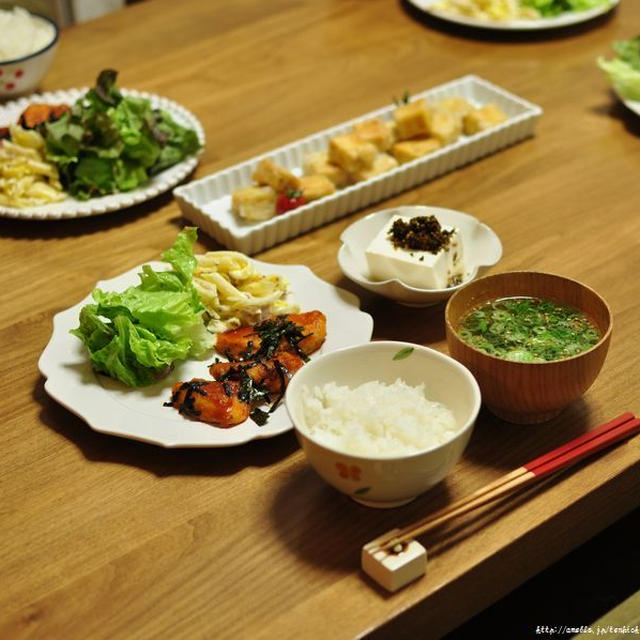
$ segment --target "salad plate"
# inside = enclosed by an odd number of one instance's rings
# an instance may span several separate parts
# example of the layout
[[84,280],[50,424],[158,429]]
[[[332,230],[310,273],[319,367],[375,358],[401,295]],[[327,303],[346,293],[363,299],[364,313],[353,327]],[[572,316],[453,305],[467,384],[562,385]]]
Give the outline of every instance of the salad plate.
[[586,22],[612,11],[618,4],[620,0],[612,0],[607,4],[587,10],[581,11],[566,12],[552,18],[525,19],[502,21],[490,21],[448,13],[434,7],[442,0],[407,0],[414,6],[428,15],[453,23],[470,27],[485,29],[509,31],[534,31],[561,28]]
[[[189,175],[198,163],[198,154],[194,154],[152,177],[147,183],[133,190],[89,199],[85,201],[76,199],[70,196],[59,202],[24,208],[17,208],[0,205],[0,216],[19,219],[52,220],[93,216],[116,211],[147,201],[173,188]],[[57,104],[71,104],[86,93],[87,87],[32,95],[0,105],[0,126],[6,126],[17,121],[20,115],[28,105],[34,103]],[[121,89],[122,95],[148,99],[153,107],[167,111],[178,124],[191,128],[195,131],[202,147],[205,143],[205,134],[201,123],[190,111],[172,100],[153,94],[133,90]]]
[[[273,437],[293,428],[284,404],[279,405],[264,426],[259,426],[250,419],[234,427],[224,429],[185,418],[172,408],[162,405],[170,399],[172,384],[199,376],[209,379],[208,366],[217,355],[213,351],[205,361],[190,360],[178,363],[169,375],[151,386],[131,388],[93,371],[84,344],[68,331],[77,327],[80,309],[93,299],[88,295],[84,300],[54,317],[52,335],[39,360],[39,370],[46,379],[45,390],[55,400],[81,418],[95,431],[168,447],[223,447],[239,445],[255,439]],[[308,267],[295,265],[276,265],[253,260],[254,266],[264,274],[279,274],[289,280],[291,296],[303,311],[318,309],[327,316],[327,338],[320,350],[311,357],[345,347],[368,342],[372,335],[373,321],[370,315],[359,310],[358,296],[320,280]],[[106,290],[120,291],[138,283],[139,266],[115,278],[97,283],[97,287]],[[167,267],[166,263],[151,263],[152,269],[161,270]]]

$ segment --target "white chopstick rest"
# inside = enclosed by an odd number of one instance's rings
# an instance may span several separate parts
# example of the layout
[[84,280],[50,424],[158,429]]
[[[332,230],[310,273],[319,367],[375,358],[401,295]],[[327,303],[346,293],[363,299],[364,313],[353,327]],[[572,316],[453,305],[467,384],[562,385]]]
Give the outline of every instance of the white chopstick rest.
[[393,592],[424,575],[427,567],[427,549],[414,540],[410,541],[400,553],[389,552],[381,549],[379,545],[381,540],[387,540],[392,532],[388,532],[383,536],[372,541],[362,547],[361,560],[361,565],[364,572],[388,591]]

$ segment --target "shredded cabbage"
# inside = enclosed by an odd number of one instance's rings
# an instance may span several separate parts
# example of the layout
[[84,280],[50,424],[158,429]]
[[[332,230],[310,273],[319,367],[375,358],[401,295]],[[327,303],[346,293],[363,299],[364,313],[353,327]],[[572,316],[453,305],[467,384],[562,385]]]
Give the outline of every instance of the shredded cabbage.
[[216,333],[236,328],[242,325],[254,325],[268,316],[299,312],[298,306],[287,299],[289,287],[288,280],[278,275],[264,275],[257,270],[246,256],[241,253],[232,251],[216,251],[197,256],[197,265],[193,279],[193,283],[206,310],[208,318],[207,327],[211,332]]

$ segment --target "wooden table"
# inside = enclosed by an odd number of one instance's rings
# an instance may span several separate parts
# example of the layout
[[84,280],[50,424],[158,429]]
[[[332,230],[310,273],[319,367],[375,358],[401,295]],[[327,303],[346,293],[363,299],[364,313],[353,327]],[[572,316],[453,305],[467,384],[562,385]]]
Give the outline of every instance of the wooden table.
[[[47,396],[35,364],[50,336],[52,315],[82,300],[96,282],[158,257],[185,223],[170,194],[128,211],[91,218],[47,223],[1,220],[0,333],[2,343],[0,505],[2,517],[0,553],[0,638],[266,638],[439,637],[640,504],[640,439],[635,439],[531,493],[455,525],[438,537],[422,539],[433,553],[427,577],[391,597],[374,586],[359,571],[359,550],[368,539],[470,492],[509,469],[624,410],[640,411],[637,348],[640,325],[640,216],[640,120],[615,100],[594,59],[609,54],[611,41],[635,36],[629,26],[640,22],[640,3],[625,0],[611,17],[571,30],[528,37],[464,31],[421,19],[406,6],[391,0],[291,0],[216,2],[149,0],[107,17],[64,31],[55,63],[42,84],[43,90],[89,85],[102,67],[118,68],[121,85],[162,94],[181,102],[202,120],[208,141],[195,178],[383,105],[406,89],[415,92],[473,72],[545,108],[536,137],[389,200],[384,206],[424,203],[467,211],[489,224],[501,236],[505,255],[495,270],[538,269],[582,280],[604,295],[615,312],[614,337],[603,371],[589,392],[550,424],[516,428],[482,412],[465,458],[446,482],[406,507],[385,511],[363,508],[324,484],[306,464],[292,433],[224,450],[170,450],[98,434]],[[442,306],[413,311],[360,291],[362,306],[375,320],[374,339],[406,339],[445,350]],[[263,253],[260,259],[280,263],[305,263],[328,282],[356,290],[340,273],[336,260],[339,235],[363,210]],[[199,249],[215,249],[215,244],[203,235]]]

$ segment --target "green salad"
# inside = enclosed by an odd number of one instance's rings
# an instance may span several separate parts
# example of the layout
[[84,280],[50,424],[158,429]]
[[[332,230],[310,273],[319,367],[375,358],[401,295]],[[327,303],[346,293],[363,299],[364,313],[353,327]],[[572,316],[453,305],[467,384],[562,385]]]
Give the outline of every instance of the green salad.
[[150,177],[179,162],[199,149],[200,145],[196,132],[175,122],[167,111],[153,108],[149,100],[140,97],[124,96],[116,86],[117,71],[105,70],[99,74],[96,85],[72,105],[71,110],[55,121],[44,123],[40,130],[45,139],[47,158],[57,165],[63,187],[74,197],[85,200],[93,197],[132,190],[148,181]]
[[618,56],[610,61],[600,57],[597,62],[599,67],[604,70],[618,95],[623,99],[640,101],[640,35],[626,41],[616,41],[611,45]]
[[528,297],[512,297],[486,302],[462,318],[458,334],[463,341],[480,350],[500,358],[520,362],[545,362],[572,357],[593,347],[601,338],[600,332],[584,313],[574,308],[546,300]]
[[541,16],[546,18],[553,17],[566,12],[584,11],[600,7],[606,7],[612,4],[611,0],[522,0],[523,6],[535,9],[539,12]]
[[197,229],[188,227],[180,232],[174,245],[161,256],[172,268],[166,271],[156,271],[146,264],[139,275],[140,283],[120,293],[95,289],[92,293],[95,304],[86,304],[80,312],[79,327],[70,332],[86,344],[93,369],[121,381],[128,386],[137,387],[148,385],[166,375],[175,361],[201,356],[213,346],[214,336],[206,330],[203,318],[204,309],[191,280],[197,264],[193,251],[193,246],[197,237]]

